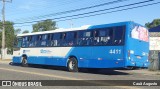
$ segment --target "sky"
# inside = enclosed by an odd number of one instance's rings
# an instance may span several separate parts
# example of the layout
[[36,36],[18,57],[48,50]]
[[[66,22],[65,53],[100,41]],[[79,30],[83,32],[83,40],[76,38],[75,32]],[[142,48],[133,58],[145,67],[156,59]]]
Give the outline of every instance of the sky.
[[[53,19],[57,24],[56,26],[59,28],[64,28],[79,27],[85,25],[95,25],[113,23],[127,21],[133,21],[142,25],[145,25],[145,23],[150,22],[154,19],[159,18],[160,18],[160,13],[159,11],[160,7],[160,3],[158,4],[132,9],[110,13],[109,12],[128,8],[135,7],[144,6],[144,5],[153,3],[160,2],[160,0],[122,0],[120,1],[122,2],[109,4],[93,8],[83,10],[74,12],[72,12],[60,15],[55,15],[55,13],[61,12],[83,8],[97,5],[109,2],[118,1],[116,0],[12,0],[12,2],[5,2],[5,20],[7,21],[11,21],[15,23],[14,25],[15,29],[28,30],[32,33],[32,24],[33,24],[37,23],[33,21],[39,21],[47,19]],[[70,20],[65,20],[61,18],[62,17],[75,15],[94,11],[98,11],[110,8],[114,8],[112,7],[119,7],[119,8],[106,10],[107,11],[102,12],[92,13],[93,14],[98,14],[103,13],[105,12],[106,14],[99,15],[90,17],[82,18],[75,19],[67,18],[65,18]],[[130,4],[141,2],[143,2],[144,1],[148,1],[148,2],[120,8],[120,7],[118,6],[124,6]],[[2,0],[1,0],[0,7],[0,9],[2,9]],[[2,17],[0,13],[0,21]],[[32,23],[25,23],[27,22],[34,22]],[[54,19],[56,18],[60,18],[62,19]],[[19,23],[24,23],[22,24],[17,24]],[[84,14],[87,15],[91,15],[89,14]],[[60,20],[64,20],[65,21],[60,21]],[[0,11],[1,14],[1,10]]]

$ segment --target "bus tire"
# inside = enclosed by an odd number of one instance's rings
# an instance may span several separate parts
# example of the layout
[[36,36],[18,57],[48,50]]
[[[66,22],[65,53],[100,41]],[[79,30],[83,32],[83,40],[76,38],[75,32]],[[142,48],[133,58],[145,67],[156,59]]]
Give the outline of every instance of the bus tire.
[[78,72],[78,63],[76,59],[77,58],[72,57],[70,58],[69,59],[67,65],[68,71],[73,72]]
[[28,66],[27,59],[26,57],[22,57],[21,67],[22,66],[23,67],[27,67]]

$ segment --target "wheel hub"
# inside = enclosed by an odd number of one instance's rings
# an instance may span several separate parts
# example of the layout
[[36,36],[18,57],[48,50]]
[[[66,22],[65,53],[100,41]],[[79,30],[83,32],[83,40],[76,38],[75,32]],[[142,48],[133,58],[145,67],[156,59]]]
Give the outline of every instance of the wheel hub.
[[72,60],[69,64],[70,69],[74,69],[75,65],[75,64]]

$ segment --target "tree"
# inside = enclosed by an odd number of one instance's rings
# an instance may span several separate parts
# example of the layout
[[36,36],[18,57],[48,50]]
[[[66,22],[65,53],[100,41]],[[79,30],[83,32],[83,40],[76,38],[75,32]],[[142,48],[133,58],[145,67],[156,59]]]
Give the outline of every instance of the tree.
[[15,29],[14,31],[14,35],[17,35],[21,33],[21,29]]
[[[15,31],[14,32],[13,22],[7,21],[5,23],[5,47],[12,50],[13,48],[13,44],[15,37],[14,33]],[[1,46],[2,42],[2,30],[0,33],[0,47],[3,47]],[[0,29],[2,29],[2,22],[0,22]]]
[[24,30],[22,33],[22,34],[26,33],[30,33],[29,32],[28,30]]
[[160,19],[154,19],[151,23],[149,22],[144,25],[148,28],[152,28],[157,26],[160,25]]
[[46,21],[42,21],[32,25],[33,31],[32,32],[46,31],[51,30],[55,30],[56,29],[55,25],[56,27],[56,22],[51,20],[44,20]]

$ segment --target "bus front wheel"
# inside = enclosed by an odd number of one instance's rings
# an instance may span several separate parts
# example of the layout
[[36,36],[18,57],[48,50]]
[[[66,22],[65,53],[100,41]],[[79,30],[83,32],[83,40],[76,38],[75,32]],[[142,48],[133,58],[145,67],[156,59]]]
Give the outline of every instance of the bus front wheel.
[[73,72],[78,72],[78,63],[76,59],[77,58],[72,57],[70,58],[69,59],[67,65],[68,71]]
[[23,67],[27,67],[28,66],[27,59],[26,57],[22,57],[22,61],[21,64]]

